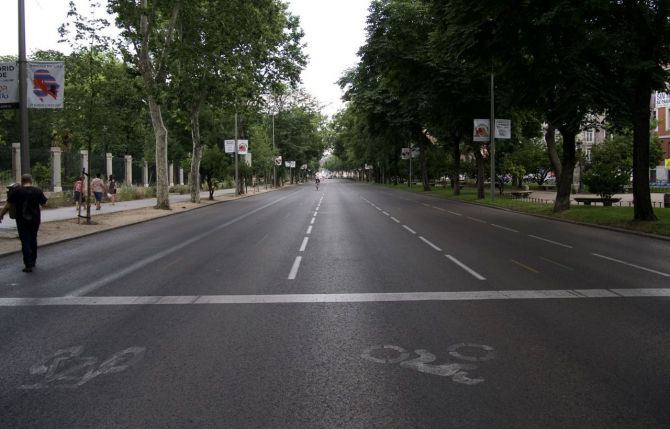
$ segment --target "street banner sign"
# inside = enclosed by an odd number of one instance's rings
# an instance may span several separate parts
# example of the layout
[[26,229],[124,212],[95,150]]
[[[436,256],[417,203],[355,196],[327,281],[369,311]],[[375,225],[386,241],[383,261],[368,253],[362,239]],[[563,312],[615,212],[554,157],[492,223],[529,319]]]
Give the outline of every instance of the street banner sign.
[[420,148],[417,146],[413,147],[412,148],[412,154],[411,154],[413,159],[415,159],[419,157],[420,155]]
[[238,140],[238,154],[241,155],[245,155],[248,153],[249,145],[248,140]]
[[665,166],[666,170],[670,170],[670,159],[665,159]]
[[502,139],[511,139],[511,120],[507,119],[495,119],[495,138]]
[[285,167],[287,168],[291,168],[291,162],[289,161],[285,161]]
[[473,129],[473,141],[480,142],[486,142],[490,141],[490,119],[475,119]]
[[296,161],[291,161],[291,168],[295,168],[296,166]]
[[0,109],[10,109],[19,108],[19,78],[18,67],[15,62],[0,62]]
[[235,151],[235,140],[224,140],[225,149],[225,153],[234,153]]
[[308,166],[307,164],[302,164],[304,165],[301,165],[300,169],[303,170],[307,170]]
[[244,155],[244,162],[249,166],[253,165],[252,164],[252,153],[249,152]]
[[408,147],[406,148],[401,148],[401,159],[404,160],[409,160],[410,156],[410,148]]
[[274,158],[274,162],[276,166],[281,166],[282,164],[282,156],[277,156]]
[[64,84],[64,77],[65,71],[64,62],[29,62],[27,65],[27,72],[28,76],[26,82],[28,86],[27,91],[27,107],[31,108],[50,109],[63,108]]
[[657,108],[662,107],[666,107],[670,106],[670,94],[663,92],[656,92],[655,95],[655,105]]

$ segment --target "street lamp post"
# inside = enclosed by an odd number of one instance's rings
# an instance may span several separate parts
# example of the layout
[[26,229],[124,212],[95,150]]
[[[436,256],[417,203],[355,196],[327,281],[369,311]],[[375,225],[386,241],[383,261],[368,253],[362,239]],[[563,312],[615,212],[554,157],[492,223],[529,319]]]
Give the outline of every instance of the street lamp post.
[[[275,154],[276,149],[275,144],[275,115],[273,112],[272,117],[272,137],[273,153],[276,158],[276,152]],[[276,162],[274,158],[273,161],[273,188],[276,188]]]
[[18,4],[19,20],[18,24],[19,30],[19,86],[20,108],[20,132],[21,154],[21,170],[22,174],[30,174],[31,170],[30,165],[30,153],[29,138],[28,119],[27,96],[27,60],[26,49],[25,26],[25,4],[24,0],[18,0]]
[[494,89],[494,73],[491,73],[490,82],[490,89],[491,93],[490,100],[490,124],[489,128],[490,140],[490,153],[491,163],[490,167],[491,173],[491,200],[493,201],[495,197],[495,178],[496,180],[495,171],[495,128]]

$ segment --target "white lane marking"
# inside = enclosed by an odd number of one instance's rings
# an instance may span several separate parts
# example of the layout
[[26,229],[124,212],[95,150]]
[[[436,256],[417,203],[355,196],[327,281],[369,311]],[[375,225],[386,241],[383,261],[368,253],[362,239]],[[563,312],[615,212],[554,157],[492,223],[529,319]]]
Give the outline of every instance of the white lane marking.
[[437,210],[444,211],[446,211],[446,209],[440,207],[434,206],[431,207]]
[[533,273],[538,274],[540,272],[531,267],[513,259],[510,259],[511,262]]
[[397,218],[393,217],[391,217],[392,220],[397,223],[401,223]]
[[559,246],[567,248],[573,248],[572,246],[541,237],[530,234],[528,236],[532,238],[546,242]]
[[313,226],[310,225],[308,228],[306,233],[309,234],[311,234]]
[[156,261],[181,250],[190,245],[201,242],[204,238],[209,237],[214,233],[238,222],[260,211],[270,207],[282,201],[292,195],[288,195],[250,211],[231,220],[215,227],[206,232],[202,233],[162,251],[134,263],[124,268],[119,269],[110,274],[99,279],[89,284],[79,288],[68,294],[68,296],[81,296],[92,292],[108,284],[143,268]]
[[386,216],[390,216],[390,214],[388,212],[384,211],[381,212]]
[[458,216],[462,216],[462,214],[456,212],[450,211],[448,211],[448,213]]
[[468,219],[479,223],[488,223],[484,220],[468,216],[467,217]]
[[371,302],[436,301],[520,300],[531,299],[582,299],[605,298],[670,298],[670,288],[651,288],[649,289],[595,289],[553,290],[506,290],[447,292],[376,293],[324,294],[226,295],[204,295],[182,296],[180,300],[167,299],[161,296],[136,296],[98,297],[92,296],[76,297],[72,296],[39,298],[0,298],[0,307],[57,306],[115,306],[138,305],[186,305],[209,304],[255,304]]
[[299,250],[300,252],[304,252],[308,243],[309,239],[309,237],[304,237],[303,241]]
[[431,247],[435,250],[439,252],[440,252],[442,251],[443,250],[428,240],[423,237],[424,236],[418,236],[420,237],[418,238]]
[[597,257],[622,264],[631,267],[666,277],[670,277],[670,274],[659,271],[638,265],[627,262],[617,259],[609,257],[595,253],[592,253],[592,255]]
[[491,224],[491,226],[504,230],[515,233],[518,233],[519,231],[514,229],[502,226],[495,224]]
[[296,278],[301,262],[302,258],[301,256],[297,256],[295,260],[288,276],[288,280],[293,280]]
[[429,204],[425,203],[420,203],[424,206],[427,207],[431,207]]
[[574,271],[573,268],[570,267],[557,262],[550,259],[543,257],[541,257],[539,258],[554,265],[561,267],[570,271]]
[[416,234],[416,231],[415,231],[406,225],[402,225],[403,229],[404,228],[408,231],[413,234]]
[[318,215],[318,211],[315,211],[313,216],[316,217]]
[[378,211],[382,211],[382,209],[380,207],[376,206],[375,207]]
[[313,217],[310,222],[310,225],[313,225],[315,222],[316,218]]
[[450,260],[464,270],[479,280],[486,280],[486,278],[460,261],[454,257],[450,255],[444,255]]

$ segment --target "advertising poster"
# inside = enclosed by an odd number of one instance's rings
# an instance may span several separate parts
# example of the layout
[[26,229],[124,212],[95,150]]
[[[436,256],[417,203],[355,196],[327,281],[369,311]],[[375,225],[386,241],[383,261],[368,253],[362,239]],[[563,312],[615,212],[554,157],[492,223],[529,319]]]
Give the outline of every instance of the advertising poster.
[[241,155],[247,155],[249,147],[248,140],[238,140],[238,154]]
[[0,109],[11,109],[19,107],[19,86],[18,79],[19,77],[17,64],[13,62],[0,62]]
[[490,119],[474,119],[473,136],[473,141],[482,142],[486,142],[490,141]]
[[27,102],[28,108],[37,108],[46,109],[63,108],[64,84],[64,78],[65,70],[63,62],[29,62],[27,69],[28,78],[27,81],[28,88],[27,93],[28,97]]

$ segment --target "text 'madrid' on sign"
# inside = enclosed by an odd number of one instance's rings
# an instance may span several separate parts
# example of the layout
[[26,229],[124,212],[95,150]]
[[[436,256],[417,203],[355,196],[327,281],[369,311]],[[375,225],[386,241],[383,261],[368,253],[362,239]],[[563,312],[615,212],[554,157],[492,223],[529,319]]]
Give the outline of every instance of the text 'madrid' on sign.
[[11,109],[19,107],[19,86],[18,79],[19,81],[18,67],[15,62],[0,62],[0,109]]

